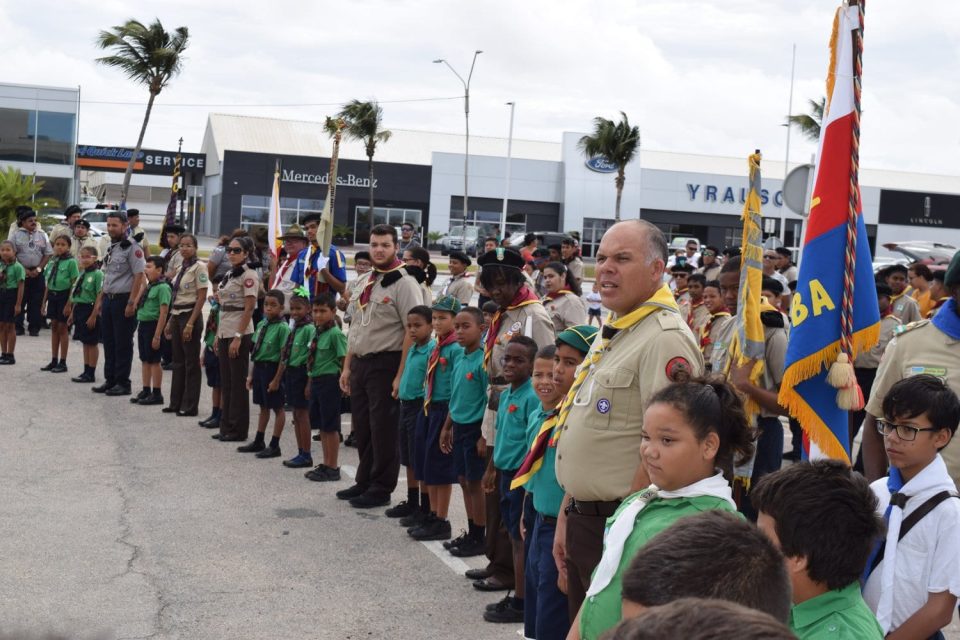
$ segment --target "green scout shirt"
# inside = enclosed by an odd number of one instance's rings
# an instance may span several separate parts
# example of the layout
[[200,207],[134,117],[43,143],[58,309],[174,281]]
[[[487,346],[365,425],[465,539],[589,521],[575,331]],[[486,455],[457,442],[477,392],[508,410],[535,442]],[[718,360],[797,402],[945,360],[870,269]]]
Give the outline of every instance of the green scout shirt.
[[[281,319],[271,322],[265,318],[258,325],[253,336],[253,345],[259,344],[259,348],[256,353],[252,353],[251,357],[254,362],[265,362],[276,363],[280,361],[281,352],[290,331],[288,324]],[[261,342],[260,335],[266,332]]]
[[153,321],[159,318],[161,306],[165,305],[169,306],[172,296],[172,290],[169,284],[163,281],[150,284],[145,295],[145,299],[137,311],[137,321]]
[[881,627],[862,597],[859,582],[854,582],[846,587],[825,593],[793,606],[791,610],[789,625],[799,640],[835,639],[840,640],[880,640],[884,637]]
[[287,368],[306,366],[309,355],[309,346],[315,334],[316,329],[313,324],[306,324],[294,330],[295,332],[286,364]]
[[500,396],[497,414],[493,457],[494,465],[497,469],[508,471],[516,470],[521,464],[527,452],[527,425],[531,415],[539,410],[541,406],[533,388],[532,381],[529,379],[515,389],[511,386],[506,388]]
[[398,399],[407,401],[425,398],[424,384],[429,356],[437,343],[432,339],[421,345],[414,344],[409,348],[404,369],[401,378],[398,390]]
[[[77,262],[74,258],[68,256],[59,258],[55,256],[49,260],[44,269],[44,277],[46,285],[49,291],[54,292],[59,292],[69,290],[75,280],[79,275],[79,268]],[[58,267],[54,276],[54,266]]]
[[[441,348],[440,353],[440,361],[437,365],[434,372],[433,385],[431,400],[433,402],[448,402],[451,398],[454,370],[456,364],[462,356],[463,350],[460,345],[455,342]],[[424,386],[426,381],[424,378]]]
[[313,364],[308,373],[309,377],[318,377],[323,375],[340,374],[343,360],[347,352],[347,337],[335,323],[333,326],[316,334],[316,342],[313,360]]
[[94,267],[83,272],[80,276],[80,283],[79,287],[75,287],[71,296],[70,302],[76,304],[94,304],[98,295],[102,288],[103,276],[103,272]]
[[[533,505],[536,511],[546,516],[557,518],[562,504],[565,492],[556,479],[556,448],[548,446],[544,454],[541,468],[524,484],[527,491],[533,493]],[[527,443],[527,451],[531,447],[543,423],[552,411],[545,411],[542,407],[531,416],[528,424]]]
[[476,423],[482,421],[487,402],[486,391],[488,383],[488,378],[483,363],[483,348],[479,347],[470,353],[463,352],[457,360],[453,370],[452,393],[449,403],[449,411],[452,421],[462,425]]
[[[626,540],[618,569],[608,585],[599,593],[584,600],[580,614],[580,635],[583,640],[596,640],[601,634],[617,625],[622,617],[621,603],[622,576],[638,552],[655,535],[668,528],[680,518],[710,510],[734,511],[733,507],[725,500],[710,496],[700,496],[682,498],[656,499],[651,502],[639,513],[632,532]],[[632,501],[632,496],[624,500],[613,516],[607,519],[606,528],[610,528],[622,510]]]
[[210,312],[206,332],[204,338],[204,346],[212,350],[216,339],[217,328],[219,316],[219,305],[215,301],[210,303]]
[[7,289],[14,289],[18,288],[20,282],[25,280],[25,268],[18,262],[14,262],[10,264],[0,263],[0,276],[3,276],[0,280],[0,288]]

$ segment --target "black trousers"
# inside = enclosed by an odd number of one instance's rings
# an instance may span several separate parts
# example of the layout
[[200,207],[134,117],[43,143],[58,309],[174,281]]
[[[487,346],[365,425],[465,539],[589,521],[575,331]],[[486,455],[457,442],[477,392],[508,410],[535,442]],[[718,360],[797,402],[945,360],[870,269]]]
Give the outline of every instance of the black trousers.
[[135,313],[128,318],[125,314],[130,293],[103,294],[101,310],[101,326],[104,351],[104,381],[111,386],[118,385],[130,388],[131,384],[130,376],[133,358],[133,341],[138,323]]
[[198,318],[198,324],[193,327],[191,338],[188,342],[183,339],[183,331],[191,315],[190,311],[171,316],[169,322],[172,336],[170,341],[172,352],[172,377],[170,391],[170,407],[185,413],[197,412],[200,395],[201,383],[201,372],[199,362],[200,347],[203,330],[202,318]]
[[230,358],[229,349],[232,338],[223,338],[218,340],[218,355],[221,377],[221,407],[220,432],[222,436],[237,437],[244,439],[248,438],[250,405],[249,391],[247,390],[246,383],[252,345],[252,335],[245,335],[241,338],[239,351],[236,358]]
[[352,428],[360,459],[356,476],[356,483],[370,492],[389,495],[396,488],[399,471],[398,430],[398,400],[392,398],[392,382],[399,368],[401,351],[389,351],[351,359],[350,377]]
[[24,328],[24,319],[26,316],[28,332],[37,333],[43,327],[43,318],[41,314],[42,300],[45,289],[45,282],[42,274],[35,277],[27,277],[24,282],[24,291],[21,312],[16,318],[16,330],[22,332]]
[[603,536],[607,515],[582,515],[572,510],[567,514],[566,535],[566,564],[568,576],[568,602],[570,619],[574,620],[586,596],[593,571],[599,563],[603,550]]

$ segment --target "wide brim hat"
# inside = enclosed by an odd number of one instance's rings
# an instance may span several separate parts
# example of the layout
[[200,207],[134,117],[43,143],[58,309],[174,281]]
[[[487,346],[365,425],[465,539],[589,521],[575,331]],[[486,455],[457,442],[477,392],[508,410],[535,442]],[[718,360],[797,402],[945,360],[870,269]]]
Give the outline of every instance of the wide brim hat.
[[521,270],[525,266],[525,262],[521,254],[514,249],[499,247],[485,253],[477,259],[478,264],[481,268],[494,267],[511,268]]
[[308,240],[306,234],[298,224],[294,223],[289,226],[284,234],[278,238],[282,240],[293,239],[298,239],[306,241]]

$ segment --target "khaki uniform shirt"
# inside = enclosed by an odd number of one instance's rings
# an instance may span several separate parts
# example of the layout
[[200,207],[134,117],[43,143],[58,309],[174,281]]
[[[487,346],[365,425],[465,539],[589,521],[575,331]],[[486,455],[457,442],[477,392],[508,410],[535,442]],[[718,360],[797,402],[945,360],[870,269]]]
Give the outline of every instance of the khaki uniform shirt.
[[578,257],[576,257],[568,263],[565,264],[568,270],[575,279],[578,284],[582,284],[583,278],[584,266],[583,261]]
[[361,309],[359,305],[360,292],[372,276],[377,275],[373,270],[357,280],[356,305],[353,310],[348,343],[350,353],[354,356],[364,356],[377,353],[401,350],[406,330],[406,320],[410,309],[423,303],[424,290],[413,277],[406,275],[386,288],[382,285],[382,275],[372,287],[369,302]]
[[572,326],[586,324],[587,318],[586,302],[580,297],[572,293],[568,293],[555,299],[544,298],[543,303],[552,321],[555,335]]
[[181,260],[181,265],[171,280],[171,286],[180,277],[179,286],[171,303],[171,315],[190,314],[196,304],[200,290],[209,288],[209,282],[206,263],[198,260],[185,269],[182,278],[179,271],[184,268]]
[[[866,411],[877,418],[883,418],[882,401],[891,387],[900,380],[913,375],[930,374],[943,379],[954,392],[960,394],[960,340],[954,340],[940,330],[927,319],[900,329],[889,343],[879,366]],[[940,452],[955,483],[960,481],[960,442],[953,441]]]
[[918,321],[922,319],[919,306],[915,300],[906,292],[892,300],[892,314],[901,320],[902,324],[909,324]]
[[901,326],[900,320],[893,315],[889,315],[881,319],[879,340],[878,344],[868,351],[858,354],[854,363],[856,368],[863,368],[874,369],[878,368],[887,345],[893,337],[896,329]]
[[680,309],[681,318],[686,322],[689,322],[691,307],[691,302],[689,292],[685,292],[676,297],[676,301]]
[[473,296],[474,286],[468,273],[457,277],[451,277],[447,283],[443,287],[441,293],[444,295],[449,295],[458,299],[464,307],[469,305]]
[[429,307],[432,306],[433,300],[433,294],[430,286],[423,282],[418,285],[420,289],[421,293],[422,304]]
[[104,255],[100,251],[100,244],[97,238],[93,238],[89,234],[81,238],[71,234],[72,249],[72,253],[79,258],[80,250],[89,246],[98,250],[98,259],[103,259]]
[[639,455],[643,414],[647,400],[657,391],[674,381],[669,377],[685,369],[692,376],[702,375],[703,359],[691,330],[677,313],[663,309],[645,318],[639,323],[620,332],[612,338],[603,356],[580,388],[566,421],[558,444],[556,464],[557,479],[567,492],[580,501],[610,501],[624,498],[630,494],[630,486],[640,462]]
[[734,320],[732,316],[716,317],[710,328],[708,344],[702,348],[705,363],[709,363],[711,373],[716,371],[713,367],[713,360],[712,356],[714,352],[716,342],[722,338],[727,330],[725,326]]
[[697,272],[702,273],[706,278],[708,282],[719,279],[718,278],[721,268],[719,264],[714,263],[708,267],[702,267],[697,270]]
[[[70,238],[72,243],[73,239],[74,241],[72,228],[62,222],[57,224],[50,230],[49,238],[51,245],[59,236],[66,236]],[[77,247],[73,244],[71,251],[75,253]]]
[[220,284],[218,291],[219,305],[219,323],[217,331],[217,338],[234,338],[237,333],[245,335],[253,333],[255,327],[251,318],[246,327],[240,326],[247,297],[257,297],[260,287],[260,282],[255,271],[244,265],[242,274],[238,276],[225,278]]
[[699,336],[702,328],[706,326],[710,321],[711,315],[702,301],[696,305],[691,304],[690,311],[688,318],[688,323],[691,327],[695,336]]
[[168,253],[165,257],[165,273],[168,279],[172,279],[178,272],[183,263],[183,257],[178,249],[173,251]]
[[109,244],[103,257],[103,269],[104,273],[103,292],[107,294],[131,293],[133,285],[134,277],[144,271],[145,265],[144,253],[140,246],[132,241],[127,243],[121,242]]
[[[785,364],[785,360],[788,338],[785,328],[765,327],[764,332],[765,351],[764,359],[763,388],[769,391],[777,391],[782,380]],[[736,319],[733,315],[724,325],[717,337],[711,357],[711,372],[725,375],[728,366],[729,356],[729,346],[736,333]],[[761,408],[760,415],[764,417],[777,417],[778,415]]]

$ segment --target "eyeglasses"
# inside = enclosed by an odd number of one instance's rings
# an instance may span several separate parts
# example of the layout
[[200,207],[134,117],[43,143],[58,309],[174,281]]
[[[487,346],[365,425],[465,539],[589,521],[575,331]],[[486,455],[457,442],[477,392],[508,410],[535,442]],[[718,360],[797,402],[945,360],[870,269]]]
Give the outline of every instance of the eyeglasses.
[[239,254],[244,252],[243,248],[237,247],[228,247],[226,250],[227,253],[234,254]]
[[773,260],[777,258],[779,256],[775,255],[765,255],[764,254],[763,259],[768,260]]
[[705,257],[715,257],[716,253],[712,251],[705,251],[701,254]]
[[894,431],[896,431],[898,438],[904,441],[914,441],[919,432],[928,431],[938,431],[939,429],[934,427],[928,428],[920,428],[907,425],[896,424],[883,420],[877,420],[877,428],[878,432],[885,437],[890,435]]

